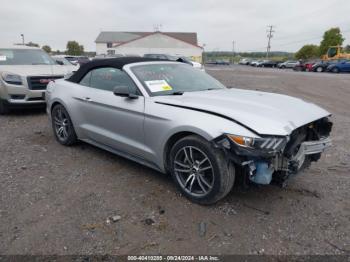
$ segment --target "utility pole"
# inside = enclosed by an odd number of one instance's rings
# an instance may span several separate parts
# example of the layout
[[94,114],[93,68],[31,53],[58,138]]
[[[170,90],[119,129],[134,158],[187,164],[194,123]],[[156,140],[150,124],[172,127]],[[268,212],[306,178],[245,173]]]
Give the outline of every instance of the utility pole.
[[21,34],[22,41],[22,45],[25,45],[24,34]]
[[234,64],[235,49],[235,41],[232,41],[232,64]]
[[273,25],[269,25],[268,28],[267,32],[268,34],[267,33],[268,41],[267,52],[266,56],[267,60],[269,58],[269,54],[271,49],[271,38],[273,37],[273,33],[275,32],[273,29],[274,26]]
[[205,57],[206,59],[205,54],[205,49],[206,45],[204,42],[202,46],[203,47],[202,62],[203,66],[204,65],[206,61]]

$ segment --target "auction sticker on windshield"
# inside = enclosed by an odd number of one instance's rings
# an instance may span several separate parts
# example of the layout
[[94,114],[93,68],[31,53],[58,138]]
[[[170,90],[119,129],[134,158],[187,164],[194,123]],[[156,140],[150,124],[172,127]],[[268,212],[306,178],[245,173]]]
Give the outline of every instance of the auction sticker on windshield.
[[4,56],[0,55],[0,61],[6,61],[6,56]]
[[172,87],[164,80],[153,80],[151,81],[145,81],[146,84],[151,92],[157,92],[168,91],[172,90]]

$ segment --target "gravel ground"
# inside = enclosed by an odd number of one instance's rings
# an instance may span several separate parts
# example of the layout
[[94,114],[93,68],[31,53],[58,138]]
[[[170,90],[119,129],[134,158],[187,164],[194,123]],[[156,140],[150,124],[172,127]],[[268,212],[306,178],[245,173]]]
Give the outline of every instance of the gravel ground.
[[350,133],[350,75],[303,73],[270,69],[259,69],[241,66],[208,68],[208,72],[228,86],[282,93],[306,99],[323,107],[333,113],[334,128],[333,132],[334,146],[323,155],[322,159],[303,173],[290,180],[287,189],[271,186],[243,188],[237,185],[225,200],[209,208],[193,204],[179,195],[170,178],[140,165],[83,143],[68,148],[60,145],[54,140],[50,125],[43,110],[22,110],[0,118],[0,254],[204,254],[350,254],[350,181],[349,177],[350,145],[348,137]]

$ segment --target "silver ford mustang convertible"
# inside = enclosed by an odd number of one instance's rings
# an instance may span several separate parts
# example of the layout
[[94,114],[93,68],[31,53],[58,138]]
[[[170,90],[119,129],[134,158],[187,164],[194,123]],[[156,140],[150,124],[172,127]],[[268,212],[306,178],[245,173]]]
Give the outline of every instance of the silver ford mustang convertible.
[[281,183],[319,159],[323,151],[331,145],[330,135],[332,124],[329,120],[330,113],[314,104],[290,96],[263,92],[227,88],[207,74],[183,63],[142,58],[123,58],[99,60],[83,65],[74,75],[67,79],[54,80],[48,85],[46,93],[47,109],[57,141],[68,146],[80,140],[130,159],[164,173],[170,173],[181,192],[192,201],[202,204],[213,204],[229,193],[238,175],[247,181],[259,184],[270,184],[272,180]]

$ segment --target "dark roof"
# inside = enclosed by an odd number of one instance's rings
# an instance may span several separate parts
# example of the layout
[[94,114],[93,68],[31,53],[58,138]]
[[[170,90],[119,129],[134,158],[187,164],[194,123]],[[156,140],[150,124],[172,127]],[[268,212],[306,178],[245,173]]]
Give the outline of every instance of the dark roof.
[[194,45],[198,45],[197,34],[198,33],[190,32],[123,32],[103,31],[105,32],[100,32],[100,33],[95,41],[97,43],[125,43],[131,41],[156,33],[160,33],[177,39],[188,43]]
[[[138,57],[122,57],[120,58],[116,58],[102,59],[94,60],[85,64],[80,67],[76,73],[75,73],[68,79],[67,80],[71,82],[77,83],[91,70],[96,68],[107,67],[111,67],[119,69],[122,69],[124,65],[141,62],[160,61],[166,61],[164,60],[150,58]],[[165,60],[168,61],[170,60]]]

